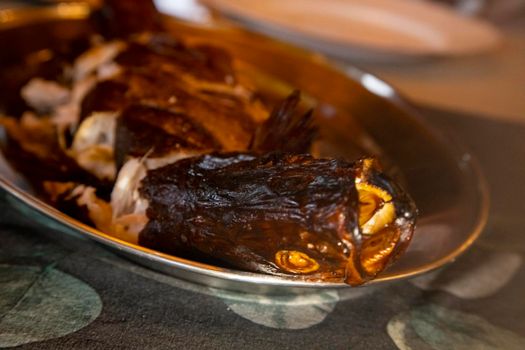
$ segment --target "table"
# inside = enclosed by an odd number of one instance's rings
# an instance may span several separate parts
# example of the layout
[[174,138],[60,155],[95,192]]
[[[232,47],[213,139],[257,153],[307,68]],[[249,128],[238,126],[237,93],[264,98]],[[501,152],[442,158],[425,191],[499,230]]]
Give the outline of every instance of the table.
[[408,97],[415,101],[431,106],[470,113],[483,118],[498,118],[516,122],[525,123],[525,16],[521,16],[505,24],[500,26],[504,39],[499,49],[485,54],[447,59],[423,59],[411,62],[400,62],[388,64],[357,62],[362,68],[375,73],[395,86]]
[[[91,243],[76,241],[59,242],[52,231],[43,231],[2,199],[0,204],[0,347],[16,347],[22,349],[218,349],[416,349],[525,349],[525,244],[523,208],[525,168],[525,126],[518,115],[489,113],[500,109],[490,109],[480,118],[478,113],[467,114],[449,110],[455,105],[443,105],[438,109],[420,104],[421,113],[433,124],[464,143],[479,160],[492,190],[492,206],[487,228],[471,249],[454,263],[432,274],[379,287],[342,291],[328,291],[316,294],[279,297],[244,295],[199,286],[157,273],[127,261]],[[403,84],[403,75],[396,70],[391,77],[400,74],[399,86]],[[413,96],[416,101],[434,104]]]

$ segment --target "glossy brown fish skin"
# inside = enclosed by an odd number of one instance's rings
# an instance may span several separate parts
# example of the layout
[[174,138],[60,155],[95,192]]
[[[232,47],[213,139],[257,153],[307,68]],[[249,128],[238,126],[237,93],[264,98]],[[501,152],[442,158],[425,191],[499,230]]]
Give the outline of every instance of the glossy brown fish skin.
[[126,156],[141,157],[147,154],[151,157],[157,157],[174,152],[188,150],[201,151],[221,149],[220,145],[213,135],[208,132],[185,115],[172,112],[154,107],[139,105],[131,105],[123,111],[117,121],[115,147],[115,159],[118,170],[123,165]]
[[[252,92],[236,83],[236,78],[231,57],[222,49],[210,47],[189,47],[165,34],[145,34],[139,39],[126,42],[127,47],[114,59],[120,70],[118,75],[106,80],[100,81],[87,95],[82,102],[81,121],[93,113],[111,111],[119,113],[135,108],[148,108],[150,116],[156,111],[164,116],[168,114],[174,115],[174,124],[178,123],[178,119],[183,118],[197,129],[202,131],[201,138],[212,138],[214,147],[210,150],[235,151],[244,151],[248,149],[254,133],[261,121],[267,119],[269,112],[255,97]],[[163,126],[169,125],[165,118],[160,117],[153,120],[164,120]],[[124,119],[119,124],[125,126],[128,120]]]
[[[333,160],[319,160],[306,155],[294,155],[274,154],[259,156],[246,154],[217,154],[187,159],[150,172],[143,181],[140,192],[150,203],[147,213],[149,222],[140,235],[141,245],[172,254],[183,255],[189,252],[217,258],[237,268],[277,275],[289,275],[311,280],[338,281],[345,280],[353,246],[359,238],[359,230],[357,226],[358,199],[353,180],[353,168],[349,163]],[[306,274],[294,274],[276,263],[276,254],[281,251],[302,252],[319,264],[318,269]]]
[[[366,159],[353,163],[338,160],[316,159],[308,155],[273,153],[264,155],[232,153],[209,155],[185,159],[178,162],[149,172],[142,182],[140,193],[149,203],[147,214],[149,221],[138,239],[141,245],[175,255],[201,259],[213,258],[239,269],[312,281],[337,282],[359,285],[374,278],[403,253],[411,239],[414,230],[417,211],[411,198],[398,186],[380,171],[376,160]],[[360,196],[356,182],[389,194],[395,210],[388,222],[374,229],[373,233],[364,234],[359,224]]]

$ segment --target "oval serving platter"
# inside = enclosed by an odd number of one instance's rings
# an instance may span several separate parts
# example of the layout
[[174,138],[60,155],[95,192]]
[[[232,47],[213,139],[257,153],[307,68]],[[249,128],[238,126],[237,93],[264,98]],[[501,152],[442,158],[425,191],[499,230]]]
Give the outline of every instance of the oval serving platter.
[[[268,76],[277,77],[284,83],[277,88],[286,89],[289,85],[298,88],[317,101],[317,120],[320,126],[322,139],[319,145],[320,154],[354,159],[362,148],[387,160],[393,173],[402,180],[406,189],[413,197],[420,211],[420,215],[414,238],[406,253],[393,265],[364,287],[407,278],[435,269],[453,260],[470,246],[479,235],[486,221],[488,210],[488,190],[474,159],[458,145],[426,123],[409,104],[399,97],[393,88],[376,77],[358,69],[337,67],[320,56],[239,28],[222,25],[196,25],[165,18],[169,30],[191,42],[206,42],[225,47],[239,60],[263,73],[260,77]],[[129,259],[158,271],[183,279],[212,287],[252,293],[280,294],[285,293],[303,293],[329,288],[352,288],[346,284],[306,282],[228,269],[187,260],[164,254],[119,240],[73,219],[48,205],[34,196],[22,177],[11,169],[3,157],[0,161],[0,186],[3,198],[39,225],[60,234],[53,236],[66,241],[70,235],[95,241]],[[0,51],[1,67],[32,52],[64,44],[91,31],[87,19],[90,13],[88,5],[74,3],[38,9],[19,9],[0,12],[0,45],[11,49]],[[4,97],[0,91],[0,101]]]

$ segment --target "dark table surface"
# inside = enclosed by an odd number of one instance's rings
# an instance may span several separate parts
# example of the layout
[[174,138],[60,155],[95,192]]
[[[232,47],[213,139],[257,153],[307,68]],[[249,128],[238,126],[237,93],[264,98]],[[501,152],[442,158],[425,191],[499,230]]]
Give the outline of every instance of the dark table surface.
[[348,291],[327,291],[312,295],[277,297],[242,295],[195,285],[153,272],[114,255],[91,243],[80,242],[64,243],[54,239],[55,232],[41,230],[3,201],[0,206],[0,347],[17,347],[23,349],[153,349],[164,348],[195,349],[240,348],[263,349],[525,349],[525,244],[523,203],[525,196],[525,125],[422,108],[422,112],[434,125],[465,144],[480,161],[491,188],[492,204],[489,222],[481,237],[469,251],[452,264],[438,271],[412,280]]

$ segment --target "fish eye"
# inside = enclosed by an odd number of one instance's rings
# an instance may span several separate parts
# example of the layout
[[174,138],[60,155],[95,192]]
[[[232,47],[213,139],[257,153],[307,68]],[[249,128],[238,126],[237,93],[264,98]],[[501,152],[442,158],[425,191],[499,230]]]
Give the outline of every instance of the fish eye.
[[309,256],[305,253],[299,251],[291,250],[279,250],[275,255],[275,261],[278,266],[282,269],[288,272],[298,274],[306,274],[317,271],[320,266],[318,262],[314,259]]

